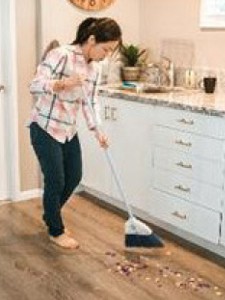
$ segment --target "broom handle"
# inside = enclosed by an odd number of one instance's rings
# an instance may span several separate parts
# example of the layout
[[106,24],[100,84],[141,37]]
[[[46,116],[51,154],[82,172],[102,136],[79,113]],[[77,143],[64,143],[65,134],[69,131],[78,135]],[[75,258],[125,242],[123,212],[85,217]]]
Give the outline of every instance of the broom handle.
[[[131,208],[129,204],[128,199],[123,188],[117,171],[111,155],[109,149],[105,148],[104,147],[104,152],[106,156],[107,161],[109,165],[113,175],[113,177],[117,186],[119,192],[126,206],[129,217],[133,219],[134,217]],[[96,133],[100,132],[100,129],[97,123],[96,116],[92,106],[88,98],[84,89],[83,87],[82,89],[83,93],[86,100],[86,102],[90,111],[94,121],[95,131]],[[93,97],[95,97],[95,90],[93,93]]]
[[127,210],[128,213],[131,218],[134,218],[134,216],[132,212],[131,208],[128,202],[128,199],[122,186],[121,182],[119,178],[119,176],[112,158],[112,156],[109,150],[110,149],[104,149],[105,154],[109,165],[113,175],[115,181],[119,192],[126,206]]

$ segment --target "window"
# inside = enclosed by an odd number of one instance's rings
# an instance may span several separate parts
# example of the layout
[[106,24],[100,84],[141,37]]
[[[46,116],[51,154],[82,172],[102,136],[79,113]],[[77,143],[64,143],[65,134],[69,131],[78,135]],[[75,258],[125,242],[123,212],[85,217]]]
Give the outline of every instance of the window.
[[201,1],[200,20],[200,27],[203,28],[224,28],[225,30],[225,0],[203,0]]

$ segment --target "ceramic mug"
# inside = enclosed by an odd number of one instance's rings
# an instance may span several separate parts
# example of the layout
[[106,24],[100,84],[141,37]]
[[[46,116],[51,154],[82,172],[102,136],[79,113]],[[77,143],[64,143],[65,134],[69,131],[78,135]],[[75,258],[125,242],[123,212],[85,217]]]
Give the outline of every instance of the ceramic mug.
[[206,93],[214,93],[216,85],[217,79],[216,77],[204,77],[202,80],[200,85],[201,85],[205,92]]

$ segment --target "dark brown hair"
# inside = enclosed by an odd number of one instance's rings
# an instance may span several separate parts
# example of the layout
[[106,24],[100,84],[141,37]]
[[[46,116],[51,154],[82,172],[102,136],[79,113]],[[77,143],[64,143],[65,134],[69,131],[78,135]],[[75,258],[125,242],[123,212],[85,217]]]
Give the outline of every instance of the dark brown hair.
[[92,17],[85,19],[79,26],[77,31],[76,38],[72,43],[72,45],[79,44],[81,45],[85,43],[91,35],[95,36],[96,41],[97,43],[113,41],[120,41],[121,43],[122,38],[122,34],[120,26],[118,25],[116,21],[110,18],[90,18]]

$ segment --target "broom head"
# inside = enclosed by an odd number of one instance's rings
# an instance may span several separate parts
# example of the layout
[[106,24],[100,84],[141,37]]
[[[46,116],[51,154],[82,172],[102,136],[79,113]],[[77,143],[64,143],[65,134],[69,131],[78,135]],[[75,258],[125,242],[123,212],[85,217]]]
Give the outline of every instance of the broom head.
[[154,248],[158,247],[162,247],[164,246],[162,241],[161,240],[157,235],[153,233],[152,229],[142,222],[134,217],[131,217],[126,221],[125,226],[125,246],[128,247],[144,247],[149,248],[154,247]]

